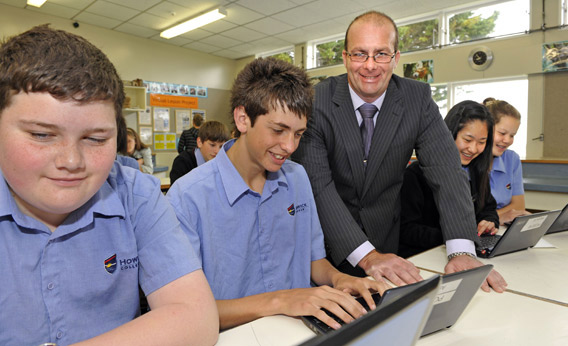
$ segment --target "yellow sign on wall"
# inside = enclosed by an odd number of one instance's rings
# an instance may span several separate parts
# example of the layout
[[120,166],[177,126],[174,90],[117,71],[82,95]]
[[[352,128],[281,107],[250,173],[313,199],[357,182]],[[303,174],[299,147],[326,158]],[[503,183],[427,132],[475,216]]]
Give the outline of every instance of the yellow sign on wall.
[[198,98],[196,97],[177,96],[173,95],[154,94],[150,94],[150,105],[153,106],[163,107],[180,108],[198,108]]

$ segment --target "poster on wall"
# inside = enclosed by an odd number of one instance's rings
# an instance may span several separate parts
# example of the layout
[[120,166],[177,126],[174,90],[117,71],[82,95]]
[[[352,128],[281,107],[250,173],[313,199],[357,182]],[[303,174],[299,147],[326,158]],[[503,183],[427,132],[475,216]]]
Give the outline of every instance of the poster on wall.
[[174,133],[154,133],[154,149],[157,150],[176,150],[176,134]]
[[142,142],[143,143],[150,146],[153,144],[153,134],[152,127],[139,126],[139,135]]
[[543,72],[548,72],[563,71],[568,70],[568,41],[558,41],[560,42],[547,43],[543,44],[542,53],[542,64]]
[[424,82],[429,83],[434,83],[433,73],[434,75],[434,65],[433,60],[423,60],[418,62],[413,63],[403,64],[404,77]]
[[152,120],[151,107],[146,107],[146,109],[138,112],[138,121],[139,125],[152,125]]
[[202,117],[204,123],[206,120],[206,111],[201,109],[192,109],[191,112],[191,124],[193,124],[193,117],[198,114]]
[[154,107],[153,109],[154,131],[161,132],[169,132],[170,130],[170,119],[169,108],[164,108]]
[[176,120],[176,132],[177,134],[181,134],[184,130],[188,130],[191,126],[191,114],[190,110],[185,109],[181,110],[177,109],[179,110],[175,110]]

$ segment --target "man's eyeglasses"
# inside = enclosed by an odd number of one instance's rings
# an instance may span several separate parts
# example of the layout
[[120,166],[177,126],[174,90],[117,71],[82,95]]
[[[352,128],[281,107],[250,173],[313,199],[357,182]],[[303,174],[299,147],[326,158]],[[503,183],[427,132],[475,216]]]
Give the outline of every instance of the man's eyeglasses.
[[[373,56],[372,57],[375,63],[389,63],[395,57],[396,53],[396,52],[391,55],[386,53],[381,52]],[[360,53],[347,53],[349,52],[345,53],[350,57],[351,61],[355,62],[362,63],[366,62],[369,57],[371,57],[372,56],[366,54]]]

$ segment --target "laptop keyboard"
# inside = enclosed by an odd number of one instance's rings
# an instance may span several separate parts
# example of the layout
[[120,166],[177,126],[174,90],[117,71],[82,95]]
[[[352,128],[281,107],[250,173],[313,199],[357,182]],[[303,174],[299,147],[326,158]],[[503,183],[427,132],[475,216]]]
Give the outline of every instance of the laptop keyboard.
[[[320,320],[314,317],[311,321],[313,323],[319,327],[319,328],[325,332],[329,332],[333,330],[334,329],[330,327],[326,324]],[[346,323],[334,314],[326,310],[327,309],[322,309],[323,311],[331,317],[342,326]],[[370,310],[367,304],[363,298],[359,297],[355,299],[368,311]],[[372,296],[376,306],[377,305],[381,297],[379,293],[373,293]]]
[[492,235],[494,236],[488,235],[490,236],[480,236],[479,239],[480,244],[480,248],[485,249],[491,249],[494,247],[501,237],[500,235]]

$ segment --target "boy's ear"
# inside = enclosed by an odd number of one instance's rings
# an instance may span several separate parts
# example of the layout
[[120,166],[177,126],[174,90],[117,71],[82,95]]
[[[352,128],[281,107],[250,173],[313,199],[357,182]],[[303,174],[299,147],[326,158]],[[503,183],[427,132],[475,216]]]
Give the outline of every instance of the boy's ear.
[[203,143],[204,142],[202,142],[200,137],[197,137],[196,141],[197,143],[197,147],[200,148],[202,147]]
[[250,125],[250,119],[246,113],[244,106],[239,106],[234,109],[233,113],[235,125],[241,134],[246,134],[247,130]]

